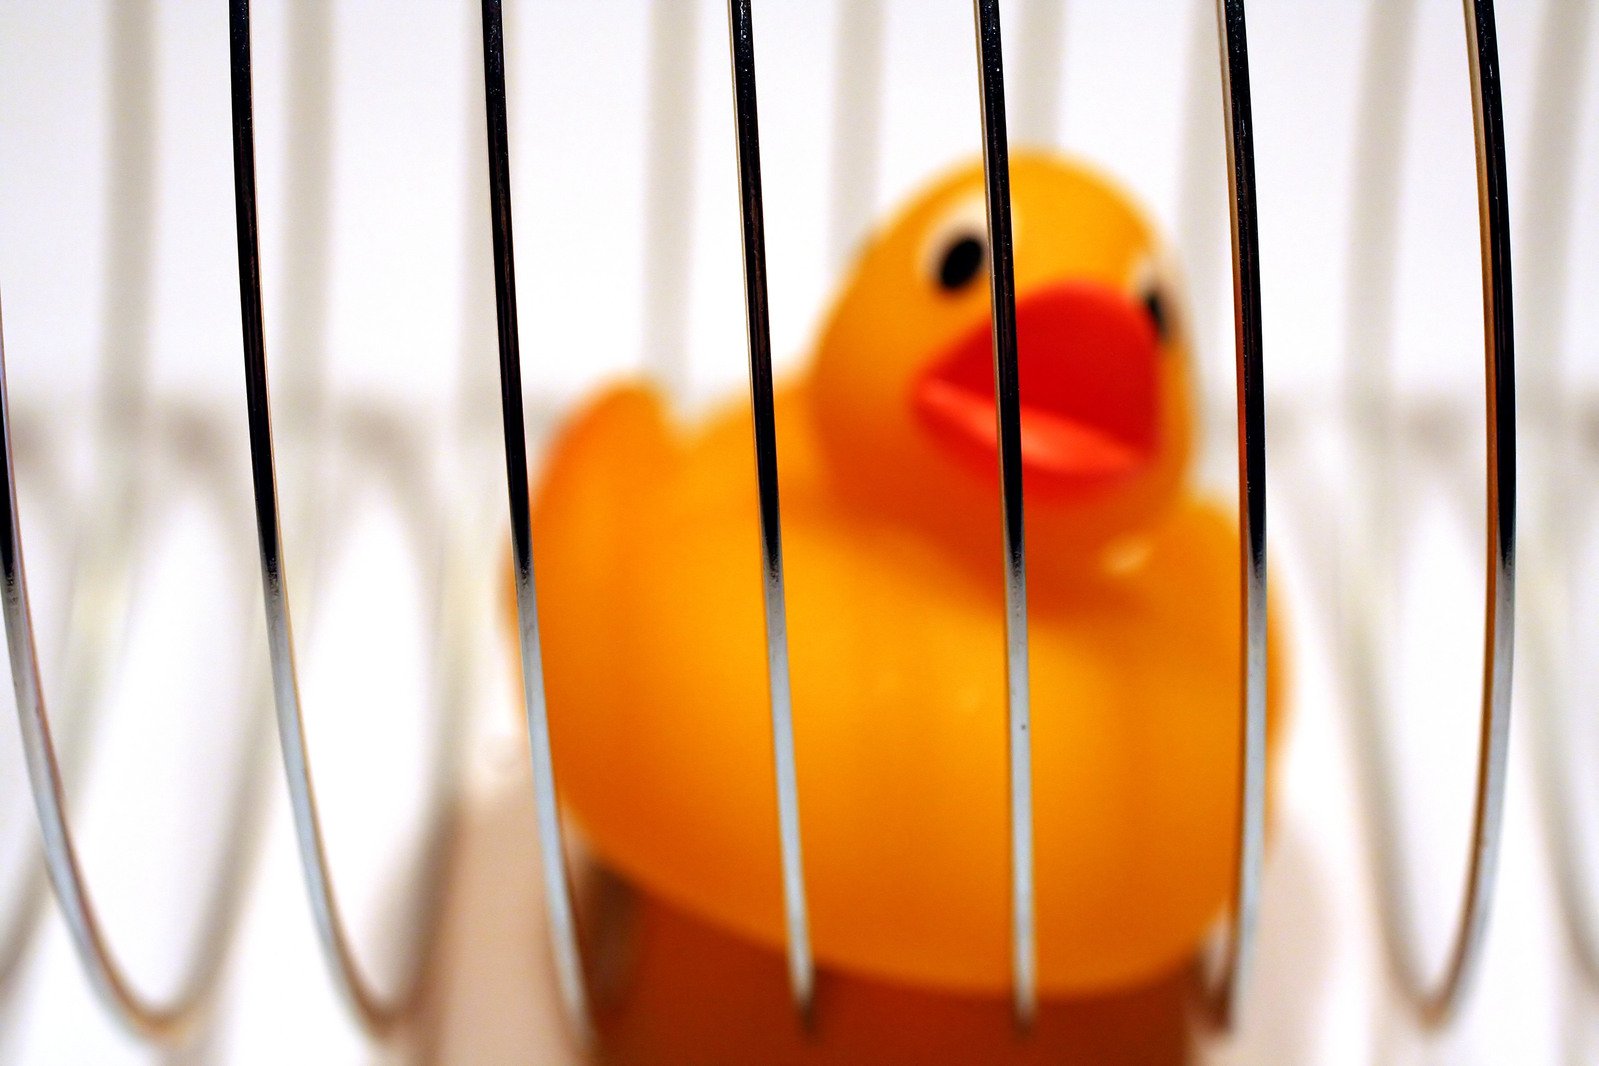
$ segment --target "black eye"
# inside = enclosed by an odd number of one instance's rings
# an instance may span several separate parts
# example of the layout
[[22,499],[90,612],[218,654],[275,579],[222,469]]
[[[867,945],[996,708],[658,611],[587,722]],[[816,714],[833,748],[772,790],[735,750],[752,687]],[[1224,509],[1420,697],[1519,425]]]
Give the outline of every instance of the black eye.
[[976,237],[965,235],[952,242],[945,251],[938,269],[938,279],[942,288],[949,291],[956,291],[968,285],[978,273],[987,257],[984,243]]
[[1160,343],[1166,343],[1169,338],[1170,321],[1164,298],[1158,288],[1152,287],[1143,296],[1143,306],[1150,319]]

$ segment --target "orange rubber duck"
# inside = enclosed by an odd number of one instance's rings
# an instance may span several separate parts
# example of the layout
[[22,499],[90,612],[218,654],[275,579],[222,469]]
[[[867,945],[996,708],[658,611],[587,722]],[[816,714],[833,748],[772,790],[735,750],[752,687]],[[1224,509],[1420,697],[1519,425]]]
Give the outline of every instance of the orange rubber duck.
[[[1011,975],[1002,561],[982,171],[975,163],[937,182],[869,242],[823,327],[809,368],[775,395],[800,809],[814,950],[821,964],[879,978],[984,995],[1005,992]],[[1029,580],[1039,989],[1047,997],[1098,993],[1155,979],[1187,961],[1228,902],[1234,861],[1240,685],[1238,537],[1233,508],[1198,498],[1187,482],[1195,415],[1185,322],[1167,251],[1125,193],[1080,163],[1019,151],[1011,160]],[[552,444],[534,502],[534,543],[553,745],[563,801],[600,859],[644,888],[741,935],[777,947],[784,937],[749,405],[733,404],[694,425],[676,424],[651,386],[616,386],[577,415]],[[1283,673],[1274,659],[1270,677],[1274,720]]]

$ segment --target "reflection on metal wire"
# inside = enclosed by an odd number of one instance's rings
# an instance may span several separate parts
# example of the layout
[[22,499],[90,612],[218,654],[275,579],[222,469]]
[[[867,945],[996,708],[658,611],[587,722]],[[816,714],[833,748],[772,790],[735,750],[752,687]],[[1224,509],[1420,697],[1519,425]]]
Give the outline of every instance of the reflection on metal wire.
[[[0,911],[0,996],[4,995],[30,949],[50,891],[42,850],[29,849],[14,877],[15,895]],[[48,531],[44,539],[62,543],[71,542],[74,507],[68,496],[65,474],[56,460],[60,453],[59,445],[48,442],[53,433],[39,426],[31,436],[24,426],[16,426],[13,438],[19,469],[25,470],[43,507],[34,513],[36,524],[42,511]],[[66,661],[79,663],[83,672],[97,679],[102,677],[110,643],[97,623],[124,614],[120,610],[88,611],[77,607],[90,599],[88,583],[83,579],[89,560],[75,557],[69,566],[70,600]],[[89,748],[86,738],[101,701],[93,700],[74,705],[69,688],[65,714],[59,708],[53,716],[64,780],[75,780]],[[121,539],[119,556],[124,558],[136,534]],[[71,686],[98,694],[99,684]],[[109,538],[90,538],[101,543]]]
[[808,1018],[815,986],[804,875],[792,711],[773,390],[753,30],[749,0],[729,0],[729,26],[736,135],[755,459],[758,493],[765,633],[778,811],[787,958],[792,993],[801,1015]]
[[642,341],[646,367],[667,396],[680,400],[687,394],[690,382],[690,299],[693,271],[693,237],[695,213],[696,5],[678,0],[651,0],[645,191]]
[[1253,137],[1244,0],[1218,0],[1216,8],[1220,39],[1229,185],[1232,196],[1231,216],[1236,350],[1238,465],[1241,583],[1241,688],[1237,848],[1233,902],[1219,982],[1206,992],[1205,1012],[1212,1023],[1225,1028],[1234,1024],[1247,978],[1256,933],[1263,862],[1266,797],[1267,590],[1266,461],[1263,348]]
[[[94,986],[119,1021],[138,1034],[173,1043],[189,1038],[213,990],[238,916],[259,822],[260,791],[250,743],[229,802],[227,844],[200,924],[200,947],[178,996],[166,1005],[151,1004],[135,991],[108,946],[80,870],[66,813],[63,783],[87,755],[85,739],[102,707],[109,666],[128,611],[135,545],[143,528],[141,501],[152,486],[146,467],[161,441],[154,438],[147,400],[150,276],[147,252],[153,236],[154,100],[152,9],[147,1],[117,5],[111,13],[109,106],[112,112],[104,321],[105,342],[101,360],[95,433],[93,510],[73,558],[62,688],[55,731],[46,717],[39,679],[16,676],[31,780],[45,833],[45,864],[30,854],[22,878],[22,892],[0,939],[0,986],[23,957],[41,909],[46,870],[55,886],[75,946]],[[9,413],[7,405],[5,435],[15,550],[17,621],[30,670],[37,671],[15,505]],[[213,504],[228,500],[223,472],[207,459],[216,449],[175,449]],[[24,706],[19,696],[29,686],[38,705]]]
[[831,140],[828,236],[828,262],[838,272],[847,268],[851,251],[870,225],[876,203],[881,167],[884,56],[886,0],[854,0],[838,6],[834,57],[834,91]]
[[113,1015],[134,1033],[153,1040],[177,1044],[192,1034],[212,1000],[236,918],[254,818],[248,812],[257,791],[244,774],[234,799],[229,846],[223,858],[223,872],[203,918],[198,951],[179,993],[167,1003],[152,1003],[137,991],[113,953],[85,882],[66,811],[65,787],[43,695],[21,538],[2,323],[0,327],[0,441],[6,502],[0,513],[0,578],[3,582],[3,610],[25,756],[43,837],[47,867],[63,918],[91,984]]
[[[64,530],[63,542],[76,540],[71,566],[62,685],[52,716],[65,778],[71,780],[88,754],[86,740],[102,708],[106,677],[127,612],[133,567],[132,547],[141,528],[138,502],[143,496],[143,446],[147,419],[148,343],[152,284],[149,260],[155,213],[153,202],[154,140],[153,12],[148,0],[116,5],[108,14],[109,76],[106,100],[112,119],[109,128],[102,352],[100,356],[94,455],[94,503],[81,531]],[[46,883],[42,854],[29,855],[20,901],[0,936],[0,985],[21,957],[40,909]]]
[[229,6],[230,66],[232,96],[234,181],[248,434],[268,643],[280,741],[302,865],[318,935],[336,985],[363,1026],[378,1038],[391,1036],[411,1020],[425,993],[437,901],[442,891],[444,863],[433,862],[427,876],[421,946],[410,979],[398,995],[383,998],[359,971],[344,920],[333,894],[322,830],[310,773],[293,644],[288,585],[282,549],[263,324],[255,179],[249,1],[233,0]]
[[[1391,967],[1400,991],[1419,1022],[1432,1029],[1444,1025],[1457,1013],[1480,961],[1497,868],[1502,826],[1510,716],[1516,529],[1516,429],[1508,203],[1497,46],[1491,0],[1464,0],[1477,154],[1485,340],[1485,402],[1488,429],[1485,641],[1480,740],[1470,856],[1463,904],[1443,975],[1433,984],[1421,975],[1408,925],[1400,911],[1406,877],[1393,824],[1394,792],[1387,753],[1375,717],[1382,702],[1375,676],[1375,637],[1370,628],[1376,612],[1364,603],[1351,638],[1349,667],[1355,686],[1356,733],[1375,850],[1381,924]],[[1376,458],[1369,456],[1363,474],[1381,479]]]
[[1029,1026],[1037,1009],[1037,967],[1027,589],[1014,266],[1002,48],[998,0],[973,0],[979,71],[990,271],[997,430],[1004,553],[1008,755],[1009,760],[1013,1005],[1018,1025]]
[[517,315],[505,73],[504,33],[500,0],[482,0],[482,26],[491,228],[493,241],[503,426],[523,694],[528,730],[546,909],[558,980],[569,1022],[583,1040],[591,1037],[591,1023],[570,880],[567,871],[550,740],[539,631],[532,544],[520,347]]
[[[1209,356],[1219,336],[1221,301],[1221,250],[1227,241],[1221,206],[1227,201],[1225,145],[1216,138],[1216,114],[1225,111],[1217,60],[1217,32],[1214,0],[1195,0],[1184,62],[1184,96],[1177,170],[1179,181],[1175,211],[1174,243],[1182,259],[1188,290],[1196,297],[1188,302],[1192,321],[1193,355],[1203,368],[1213,366]],[[1202,373],[1195,375],[1194,387],[1198,395],[1203,454],[1228,447],[1236,433],[1232,399],[1218,389],[1217,375]]]

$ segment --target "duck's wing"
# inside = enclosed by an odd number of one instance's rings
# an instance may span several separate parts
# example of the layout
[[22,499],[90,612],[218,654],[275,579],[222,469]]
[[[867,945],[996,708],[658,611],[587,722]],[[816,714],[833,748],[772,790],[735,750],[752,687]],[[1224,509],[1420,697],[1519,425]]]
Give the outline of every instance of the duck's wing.
[[630,384],[611,388],[583,408],[558,431],[546,454],[533,496],[532,525],[536,579],[547,660],[576,648],[613,646],[618,635],[612,631],[619,602],[617,584],[625,572],[632,539],[641,535],[657,494],[679,461],[681,442],[670,424],[659,394],[650,385]]
[[559,540],[571,532],[587,538],[615,529],[639,486],[654,483],[661,471],[675,463],[678,449],[658,392],[649,385],[632,383],[611,387],[582,408],[557,432],[546,454],[533,503],[533,522],[535,538]]

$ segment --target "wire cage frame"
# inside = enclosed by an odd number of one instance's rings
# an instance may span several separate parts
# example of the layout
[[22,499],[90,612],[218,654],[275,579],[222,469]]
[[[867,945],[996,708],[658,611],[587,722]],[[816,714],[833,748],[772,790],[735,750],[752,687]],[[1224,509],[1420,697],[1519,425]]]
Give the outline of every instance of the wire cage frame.
[[[1426,1026],[1446,1026],[1470,989],[1490,913],[1502,826],[1509,724],[1516,560],[1516,422],[1505,137],[1492,1],[1464,0],[1479,190],[1488,438],[1485,645],[1480,760],[1465,894],[1445,974],[1431,985],[1417,972],[1405,917],[1390,897],[1381,911],[1391,960],[1417,1019]],[[1235,299],[1244,697],[1236,883],[1219,974],[1195,975],[1200,1013],[1221,1029],[1233,1025],[1245,993],[1259,897],[1265,821],[1265,717],[1266,461],[1263,345],[1244,0],[1217,0],[1217,22],[1223,77]],[[267,628],[285,771],[299,831],[301,859],[323,950],[354,1015],[377,1037],[404,1029],[424,978],[425,958],[407,992],[388,1002],[372,990],[354,962],[327,868],[300,717],[280,534],[263,331],[254,198],[248,0],[229,0],[237,213],[248,416]],[[1018,392],[1002,51],[997,0],[974,0],[991,263],[1007,628],[1008,722],[1011,762],[1013,999],[1017,1021],[1024,1029],[1037,1003],[1031,858],[1032,782],[1028,748],[1026,554],[1022,533]],[[183,1043],[206,1012],[229,938],[234,887],[218,885],[216,927],[180,996],[171,1003],[150,1003],[128,981],[100,925],[74,846],[60,764],[40,680],[19,519],[4,345],[0,331],[0,422],[7,501],[0,537],[0,579],[19,715],[50,881],[85,970],[110,1012],[136,1034],[161,1044]],[[515,286],[504,69],[505,47],[499,0],[482,0],[482,30],[503,427],[525,705],[552,940],[566,1011],[579,1033],[590,1029],[581,944],[563,847],[539,658]],[[754,70],[753,17],[749,0],[728,0],[730,63],[735,101],[751,393],[755,412],[754,459],[759,490],[762,573],[790,982],[801,1015],[813,1011],[814,969],[809,943],[785,640],[784,591]],[[1380,780],[1367,785],[1380,868],[1393,872],[1399,859],[1386,829],[1395,797]],[[1586,960],[1594,955],[1574,872],[1558,880],[1570,933]],[[32,924],[27,910],[17,909],[16,929]],[[1551,834],[1573,832],[1556,817]]]

